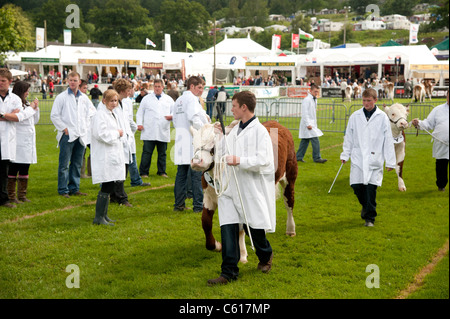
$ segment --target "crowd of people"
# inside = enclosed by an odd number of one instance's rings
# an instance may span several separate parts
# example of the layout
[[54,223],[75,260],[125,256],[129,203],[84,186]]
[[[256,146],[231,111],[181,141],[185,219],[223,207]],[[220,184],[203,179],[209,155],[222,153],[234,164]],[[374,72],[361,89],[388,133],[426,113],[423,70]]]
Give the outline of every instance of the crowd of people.
[[[137,91],[129,79],[117,78],[106,91],[90,92],[92,100],[87,95],[88,80],[82,80],[78,72],[70,72],[66,78],[67,88],[55,98],[50,117],[56,129],[59,150],[57,193],[64,198],[88,195],[80,190],[80,179],[86,173],[83,165],[86,148],[91,148],[87,168],[93,184],[101,184],[97,197],[93,224],[113,226],[114,220],[107,216],[110,202],[132,207],[123,185],[129,173],[131,186],[151,186],[144,179],[148,178],[153,151],[157,149],[157,175],[167,178],[166,152],[170,137],[170,121],[175,128],[174,163],[177,167],[174,190],[173,211],[187,211],[186,197],[193,196],[193,212],[202,212],[203,205],[202,173],[191,169],[191,161],[194,153],[191,129],[199,130],[212,119],[201,98],[205,85],[205,80],[197,76],[188,77],[186,89],[181,96],[176,97],[164,92],[168,85],[163,79],[154,79],[151,92],[143,82]],[[14,208],[18,203],[30,201],[26,196],[30,165],[37,163],[35,125],[39,120],[39,100],[27,101],[31,85],[24,81],[17,81],[11,91],[12,75],[8,69],[0,69],[0,207]],[[376,215],[376,188],[381,185],[384,161],[389,171],[396,166],[389,120],[386,114],[376,106],[377,92],[369,87],[363,93],[363,107],[350,117],[340,158],[343,164],[351,158],[350,182],[356,196],[362,207],[361,216],[366,222],[365,226],[373,226]],[[239,257],[238,240],[239,224],[243,220],[232,189],[229,194],[220,198],[218,205],[223,247],[223,259],[220,277],[208,281],[208,285],[225,284],[237,278]],[[266,149],[265,154],[272,154],[272,145],[268,132],[259,122],[255,114],[256,100],[255,95],[247,90],[232,96],[232,112],[235,119],[240,121],[225,138],[230,143],[239,143],[261,147],[262,135]],[[413,124],[419,128],[433,130],[441,139],[434,140],[433,155],[436,159],[436,174],[438,190],[444,190],[448,182],[447,178],[449,157],[448,134],[449,109],[448,102],[435,108],[425,120],[414,119]],[[325,163],[326,159],[321,158],[318,138],[323,134],[318,127],[315,112],[319,87],[313,83],[307,97],[302,104],[302,118],[298,135],[302,139],[297,154],[297,160],[303,162],[306,149],[311,141],[313,148],[313,160],[318,163]],[[267,176],[275,173],[273,156],[267,156],[262,163],[257,159],[246,158],[257,154],[247,154],[245,147],[231,148],[238,153],[225,156],[227,166],[240,166],[236,178],[242,183],[259,185],[267,180]],[[272,249],[265,236],[265,231],[275,228],[270,222],[257,225],[254,220],[272,213],[272,198],[263,197],[267,202],[264,209],[255,211],[250,208],[249,214],[253,216],[246,231],[250,231],[255,241],[256,253],[260,261],[258,269],[264,272],[270,271],[273,257]],[[137,166],[135,132],[140,130],[143,149],[139,167]],[[135,120],[131,97],[143,92]],[[223,90],[215,89],[214,97],[216,101]],[[371,145],[359,145],[362,140],[371,141]],[[94,104],[94,95],[98,101],[101,95],[103,99]],[[240,134],[246,138],[237,139]]]

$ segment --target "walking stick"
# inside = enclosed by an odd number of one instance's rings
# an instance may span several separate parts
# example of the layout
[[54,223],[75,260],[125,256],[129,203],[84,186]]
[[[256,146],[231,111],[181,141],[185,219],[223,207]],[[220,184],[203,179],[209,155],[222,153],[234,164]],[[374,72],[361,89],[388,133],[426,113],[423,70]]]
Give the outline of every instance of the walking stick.
[[[248,229],[248,234],[250,239],[251,245],[252,250],[256,251],[255,250],[251,233],[250,228],[247,217],[244,205],[241,194],[240,189],[238,182],[237,177],[234,166],[231,166],[233,173],[234,179],[236,184],[239,197],[246,225],[247,225]],[[225,141],[226,149],[226,153],[230,154],[229,149],[228,143],[226,139],[225,127],[223,121],[222,111],[219,105],[217,104],[216,106],[220,123]]]
[[339,175],[342,168],[344,164],[344,163],[343,161],[336,176],[328,192],[328,195],[331,191],[331,190],[333,187],[338,176]]

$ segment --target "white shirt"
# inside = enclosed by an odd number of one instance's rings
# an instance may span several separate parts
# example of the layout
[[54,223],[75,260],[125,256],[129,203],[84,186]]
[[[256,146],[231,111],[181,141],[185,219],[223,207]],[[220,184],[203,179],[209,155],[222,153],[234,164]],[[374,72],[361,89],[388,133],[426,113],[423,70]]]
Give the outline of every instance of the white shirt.
[[198,98],[189,90],[184,92],[182,96],[176,100],[173,110],[173,123],[176,130],[176,135],[174,149],[175,149],[174,160],[175,165],[189,165],[193,155],[192,136],[190,132],[190,127],[192,126],[196,129],[200,129],[204,124],[208,123],[208,118],[200,103]]
[[[317,127],[316,111],[317,103],[317,98],[315,101],[313,96],[308,92],[307,97],[302,101],[301,108],[301,120],[299,130],[299,138],[309,138],[318,137],[323,135],[322,131]],[[312,129],[310,131],[307,127],[312,125]]]
[[80,143],[84,146],[86,146],[88,141],[88,132],[90,120],[90,103],[89,98],[78,90],[76,96],[69,87],[68,89],[57,95],[53,104],[50,116],[52,122],[58,132],[56,138],[58,143],[64,133],[64,129],[68,128],[69,136],[69,142],[73,142],[78,138],[80,138]]
[[141,125],[145,128],[141,132],[141,140],[168,142],[170,142],[170,121],[165,118],[165,116],[171,115],[173,110],[174,102],[172,98],[166,94],[162,93],[160,98],[158,99],[154,93],[146,95],[142,100],[136,115],[136,121],[138,126]]
[[437,159],[449,159],[449,146],[445,144],[438,140],[441,140],[449,144],[449,105],[447,103],[437,106],[433,109],[425,120],[419,121],[419,127],[423,129],[429,130],[433,130],[432,134],[436,137],[433,144],[433,157]]

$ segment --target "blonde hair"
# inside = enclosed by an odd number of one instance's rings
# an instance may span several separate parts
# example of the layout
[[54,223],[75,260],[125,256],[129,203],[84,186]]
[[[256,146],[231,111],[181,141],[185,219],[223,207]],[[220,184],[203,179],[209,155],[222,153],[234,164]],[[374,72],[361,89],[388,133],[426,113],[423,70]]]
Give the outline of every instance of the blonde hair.
[[118,96],[116,97],[119,98],[119,94],[116,90],[112,89],[107,89],[103,94],[103,98],[102,103],[106,105],[107,103],[111,101],[111,100],[114,96]]

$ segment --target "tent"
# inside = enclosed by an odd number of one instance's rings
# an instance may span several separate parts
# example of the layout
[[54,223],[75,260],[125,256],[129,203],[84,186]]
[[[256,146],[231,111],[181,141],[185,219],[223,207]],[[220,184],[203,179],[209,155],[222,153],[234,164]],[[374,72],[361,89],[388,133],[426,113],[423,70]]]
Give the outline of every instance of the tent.
[[380,47],[395,46],[401,46],[401,44],[400,44],[395,41],[391,39],[391,40],[388,41],[381,45],[380,46]]
[[444,40],[431,48],[431,49],[435,48],[439,50],[449,50],[449,38],[448,38]]
[[[272,54],[271,50],[268,49],[254,41],[250,39],[250,34],[245,38],[229,38],[225,36],[224,40],[216,44],[215,50],[217,55],[224,55],[240,56],[245,58],[249,58],[268,55]],[[214,54],[214,47],[212,47],[200,53],[207,54]]]

